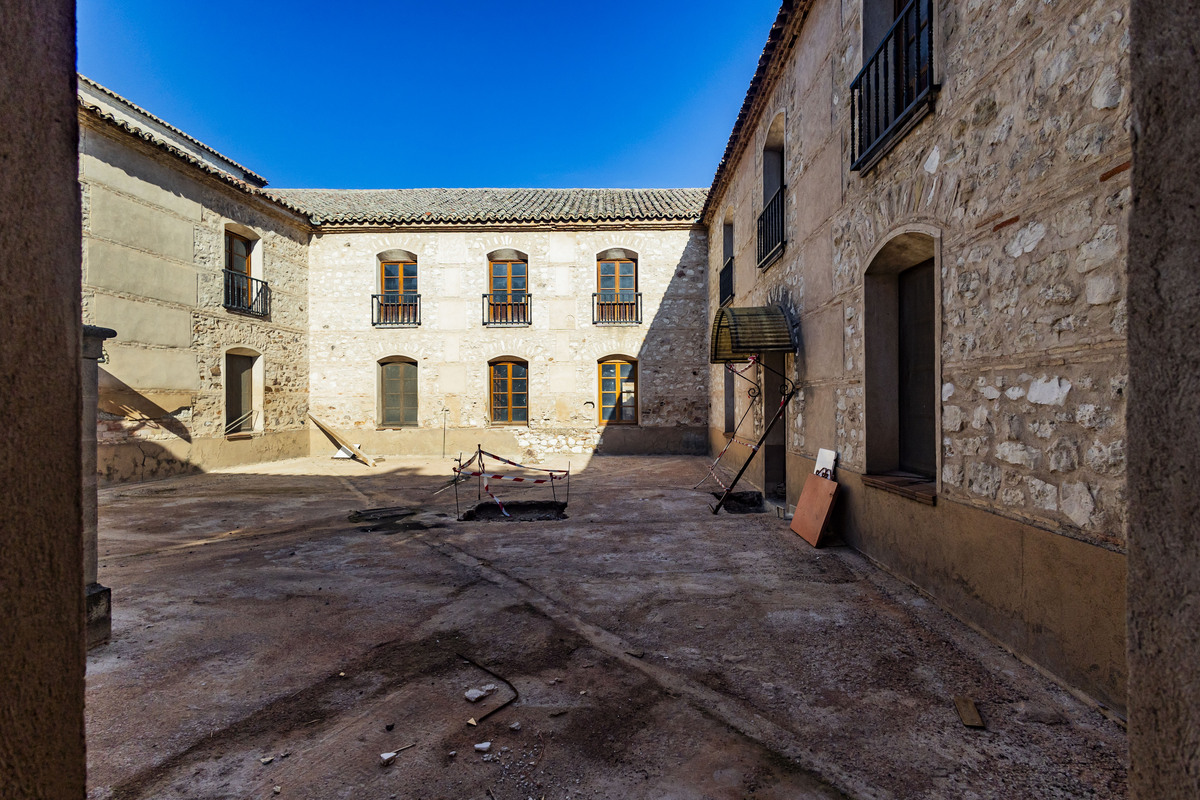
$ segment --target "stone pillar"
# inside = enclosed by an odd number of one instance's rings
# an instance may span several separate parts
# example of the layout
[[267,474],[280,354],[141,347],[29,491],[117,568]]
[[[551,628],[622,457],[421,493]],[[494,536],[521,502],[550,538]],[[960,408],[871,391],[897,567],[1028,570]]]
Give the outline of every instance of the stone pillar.
[[0,0],[0,151],[0,357],[0,426],[0,645],[0,795],[4,798],[84,798],[86,791],[84,704],[85,655],[80,443],[81,233],[76,85],[75,4],[70,0]]
[[83,328],[81,387],[82,400],[81,431],[84,578],[85,592],[85,614],[88,649],[108,642],[111,635],[111,590],[98,582],[97,435],[98,381],[98,363],[103,354],[103,341],[117,335],[115,330],[85,324]]
[[1200,796],[1200,337],[1200,180],[1196,179],[1200,163],[1200,58],[1200,0],[1132,0],[1133,198],[1128,276],[1130,381],[1128,411],[1128,597],[1130,793],[1135,800],[1193,800]]

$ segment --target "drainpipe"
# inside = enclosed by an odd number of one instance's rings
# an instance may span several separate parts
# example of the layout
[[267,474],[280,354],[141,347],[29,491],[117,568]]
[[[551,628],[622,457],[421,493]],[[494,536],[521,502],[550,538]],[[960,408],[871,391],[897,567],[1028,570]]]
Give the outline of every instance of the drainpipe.
[[87,644],[88,649],[107,643],[111,636],[111,590],[98,583],[97,438],[98,364],[103,355],[103,342],[116,336],[116,330],[84,324],[82,346],[82,416],[81,420],[83,540]]

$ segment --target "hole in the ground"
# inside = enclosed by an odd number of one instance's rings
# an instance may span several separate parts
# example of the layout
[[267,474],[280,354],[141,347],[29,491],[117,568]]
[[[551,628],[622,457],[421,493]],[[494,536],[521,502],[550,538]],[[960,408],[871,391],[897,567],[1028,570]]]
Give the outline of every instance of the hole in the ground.
[[[762,493],[755,491],[741,491],[731,493],[721,508],[731,514],[763,513],[765,510]],[[719,500],[723,493],[713,492],[713,496]]]
[[523,501],[505,502],[504,507],[510,516],[505,516],[495,502],[482,502],[474,508],[466,511],[462,517],[463,521],[502,521],[511,522],[560,520],[569,518],[565,514],[566,503],[554,501]]

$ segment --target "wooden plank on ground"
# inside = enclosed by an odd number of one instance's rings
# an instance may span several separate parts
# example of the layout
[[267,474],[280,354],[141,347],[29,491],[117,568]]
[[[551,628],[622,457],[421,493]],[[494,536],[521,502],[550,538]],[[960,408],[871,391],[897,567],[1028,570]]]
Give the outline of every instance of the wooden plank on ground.
[[370,467],[376,467],[375,461],[320,421],[309,412],[308,416],[319,429],[341,446],[345,448]]
[[835,481],[824,478],[811,473],[806,480],[794,513],[790,528],[814,547],[818,546],[821,537],[827,525],[831,512],[838,485]]
[[964,696],[956,696],[953,698],[960,719],[965,726],[975,728],[985,728],[984,724],[976,706],[974,702],[970,697]]

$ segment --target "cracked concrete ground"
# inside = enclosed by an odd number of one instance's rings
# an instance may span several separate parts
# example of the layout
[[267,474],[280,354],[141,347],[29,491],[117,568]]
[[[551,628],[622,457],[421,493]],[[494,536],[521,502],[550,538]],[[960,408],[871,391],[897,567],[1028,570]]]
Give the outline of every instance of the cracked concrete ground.
[[[576,457],[567,521],[457,523],[453,490],[432,494],[448,482],[449,461],[392,458],[375,468],[317,457],[100,491],[101,582],[113,588],[113,642],[88,656],[89,797],[96,798],[814,798],[1064,798],[1125,796],[1125,734],[1119,726],[845,547],[812,549],[773,514],[712,516],[706,491],[689,489],[704,475],[704,459],[680,457],[595,457],[582,469]],[[349,511],[402,505],[415,512],[379,529],[346,521]],[[964,728],[951,699],[961,693],[975,698],[987,729]],[[506,484],[501,498],[542,499],[549,491]],[[474,705],[463,694],[489,682],[499,689]],[[407,746],[387,768],[378,756]],[[459,494],[474,505],[474,485]]]

